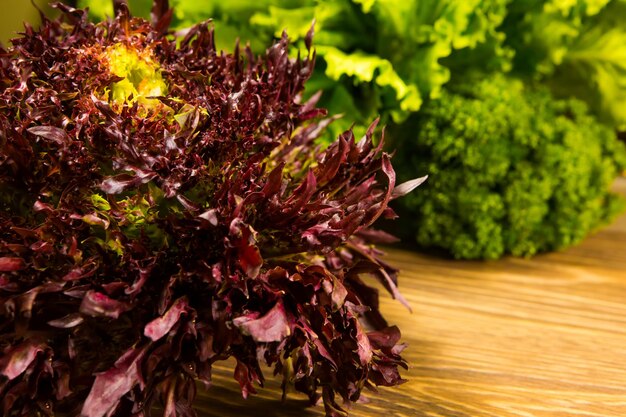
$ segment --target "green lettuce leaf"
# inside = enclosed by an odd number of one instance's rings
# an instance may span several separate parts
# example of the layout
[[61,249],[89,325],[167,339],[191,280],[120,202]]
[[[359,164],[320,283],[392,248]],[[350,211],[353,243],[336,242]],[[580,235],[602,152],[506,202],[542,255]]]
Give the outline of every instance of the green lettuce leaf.
[[[498,49],[503,39],[497,32],[497,28],[505,17],[507,0],[459,0],[426,1],[377,0],[372,10],[378,19],[381,34],[378,49],[381,55],[393,62],[401,76],[415,84],[424,97],[437,98],[443,85],[450,80],[451,70],[441,61],[458,51],[470,51],[489,42],[495,55],[499,54]],[[465,62],[465,67],[458,70],[463,71],[471,66],[484,65],[482,61]]]
[[573,95],[585,99],[602,120],[615,126],[620,130],[626,130],[626,1],[614,1],[599,14],[588,21],[578,37],[568,49],[549,82],[558,95]]
[[[393,101],[398,103],[400,110],[407,112],[417,111],[421,105],[422,101],[419,93],[415,85],[407,85],[395,71],[391,62],[375,55],[369,55],[358,51],[351,54],[346,54],[336,48],[327,46],[319,46],[318,51],[326,62],[326,75],[336,81],[340,81],[342,76],[346,76],[352,79],[355,84],[362,82],[369,83],[373,82],[381,88],[390,88],[394,94]],[[396,121],[402,121],[402,112],[391,113]]]
[[[437,98],[442,87],[451,77],[449,66],[462,73],[473,66],[484,66],[485,62],[498,63],[491,66],[506,70],[511,54],[502,45],[504,36],[496,30],[504,18],[508,0],[446,0],[437,2],[386,0],[344,0],[329,2],[300,2],[300,8],[269,6],[266,11],[254,14],[250,21],[251,26],[273,32],[278,37],[285,27],[292,38],[301,39],[308,30],[312,19],[316,20],[316,42],[320,67],[315,77],[325,77],[325,99],[322,103],[332,111],[335,105],[327,99],[340,97],[345,109],[357,109],[347,117],[362,122],[372,117],[381,115],[384,123],[400,123],[419,109],[424,98]],[[481,51],[481,60],[472,62],[471,50]],[[353,103],[348,103],[349,98],[344,92],[351,92]],[[456,52],[463,53],[456,62],[453,57]],[[347,124],[340,121],[335,125],[343,127]]]
[[518,74],[548,83],[556,95],[563,97],[573,96],[586,101],[594,113],[603,121],[621,130],[626,130],[626,0],[531,0],[511,3],[506,18],[502,27],[507,36],[506,45],[515,50],[514,69]]

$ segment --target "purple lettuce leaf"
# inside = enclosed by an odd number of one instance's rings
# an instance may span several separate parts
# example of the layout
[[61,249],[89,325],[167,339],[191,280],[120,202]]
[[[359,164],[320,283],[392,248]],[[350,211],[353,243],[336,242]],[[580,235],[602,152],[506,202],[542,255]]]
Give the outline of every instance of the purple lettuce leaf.
[[[375,242],[391,243],[393,237],[370,226],[379,218],[395,216],[387,203],[419,186],[423,178],[398,185],[383,139],[376,140],[377,120],[359,142],[349,130],[324,149],[315,140],[335,118],[316,106],[319,95],[302,104],[302,92],[316,61],[310,47],[297,59],[291,58],[286,34],[260,57],[245,49],[229,54],[215,50],[215,34],[207,22],[191,27],[181,39],[173,37],[167,28],[173,12],[166,0],[154,2],[150,22],[131,17],[124,2],[116,2],[116,18],[96,24],[89,21],[85,11],[58,4],[62,16],[56,20],[44,19],[39,30],[29,27],[0,54],[0,314],[0,415],[82,414],[87,417],[145,415],[159,402],[167,416],[192,417],[197,380],[210,387],[213,363],[231,358],[237,362],[233,374],[246,398],[264,384],[263,364],[273,367],[285,391],[290,383],[314,403],[321,398],[328,416],[345,416],[345,408],[360,398],[362,388],[403,383],[398,369],[405,367],[398,328],[390,327],[379,310],[378,290],[366,284],[363,276],[374,275],[392,296],[404,302],[398,289],[397,270],[384,262]],[[127,77],[114,72],[111,64],[118,52],[145,64],[154,72],[133,84],[137,91],[152,81],[163,87],[139,97],[129,96],[121,101],[113,93]]]

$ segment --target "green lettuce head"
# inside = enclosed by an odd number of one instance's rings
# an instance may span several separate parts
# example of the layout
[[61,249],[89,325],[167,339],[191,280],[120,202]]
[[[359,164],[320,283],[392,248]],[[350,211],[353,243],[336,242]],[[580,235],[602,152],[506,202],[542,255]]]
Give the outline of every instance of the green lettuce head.
[[530,88],[520,81],[502,76],[482,77],[452,84],[449,90],[444,90],[441,99],[428,102],[406,131],[417,133],[411,138],[406,132],[398,145],[399,170],[403,175],[430,174],[421,194],[407,197],[400,202],[404,231],[422,247],[442,249],[456,258],[493,259],[504,255],[529,256],[535,253],[562,249],[579,242],[591,232],[612,220],[623,208],[623,199],[609,192],[610,185],[626,166],[626,150],[613,131],[588,113],[586,104],[576,99],[555,100],[546,88]]

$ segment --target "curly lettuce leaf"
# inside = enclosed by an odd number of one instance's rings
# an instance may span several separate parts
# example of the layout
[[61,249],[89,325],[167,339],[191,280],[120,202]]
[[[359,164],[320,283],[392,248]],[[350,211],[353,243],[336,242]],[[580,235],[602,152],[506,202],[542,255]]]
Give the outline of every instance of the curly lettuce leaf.
[[[451,70],[443,63],[443,59],[451,56],[454,52],[472,50],[489,42],[492,46],[492,54],[497,56],[503,38],[497,34],[497,28],[505,17],[507,0],[471,0],[467,1],[449,0],[433,2],[390,0],[377,0],[372,9],[379,22],[381,35],[378,48],[379,54],[394,63],[404,80],[413,82],[425,97],[437,98],[443,85],[450,80]],[[472,65],[483,65],[482,61],[465,60],[465,69]]]
[[[393,92],[400,109],[406,112],[417,111],[421,105],[422,101],[419,93],[415,85],[407,85],[395,71],[391,62],[374,55],[369,55],[359,51],[351,54],[346,54],[334,47],[320,46],[318,52],[326,62],[326,75],[333,80],[339,81],[343,75],[350,78],[357,84],[361,82],[369,83],[373,82],[381,88],[390,88]],[[395,121],[402,121],[402,112],[391,113]]]
[[573,95],[585,99],[596,112],[602,120],[615,126],[620,130],[626,130],[626,1],[613,1],[610,5],[586,24],[580,35],[570,47],[564,56],[561,65],[556,68],[554,75],[550,80],[550,84],[558,95]]
[[626,0],[532,0],[511,3],[503,28],[507,37],[506,44],[516,51],[514,66],[517,73],[549,84],[556,95],[564,97],[574,96],[585,101],[601,120],[621,130],[626,130]]
[[[320,67],[315,77],[326,77],[325,99],[323,105],[329,105],[332,113],[334,105],[327,99],[339,96],[346,107],[337,110],[357,109],[356,113],[348,114],[351,119],[363,120],[380,114],[385,122],[401,123],[412,113],[418,111],[424,98],[437,98],[442,87],[450,78],[449,65],[461,73],[473,65],[483,66],[487,57],[498,56],[498,69],[506,68],[504,62],[511,58],[502,45],[503,35],[495,30],[504,18],[508,0],[476,0],[468,1],[450,0],[435,2],[384,0],[345,0],[333,2],[309,2],[296,9],[272,6],[265,11],[254,14],[250,21],[251,25],[268,31],[273,29],[273,35],[278,36],[285,27],[294,39],[301,39],[309,28],[312,18],[316,20],[316,42]],[[450,58],[458,51],[472,50],[481,47],[481,59],[472,61],[470,51],[457,61],[442,62],[444,58]],[[345,94],[347,90],[352,93],[352,100]],[[327,83],[328,79],[336,81],[334,85]],[[336,126],[344,126],[345,122],[339,121]]]
[[584,30],[583,24],[588,18],[597,14],[608,4],[610,0],[531,0],[525,1],[513,2],[509,5],[506,18],[501,29],[506,33],[506,43],[516,51],[514,65],[517,70],[539,77],[552,74],[556,66],[560,65],[571,46]]

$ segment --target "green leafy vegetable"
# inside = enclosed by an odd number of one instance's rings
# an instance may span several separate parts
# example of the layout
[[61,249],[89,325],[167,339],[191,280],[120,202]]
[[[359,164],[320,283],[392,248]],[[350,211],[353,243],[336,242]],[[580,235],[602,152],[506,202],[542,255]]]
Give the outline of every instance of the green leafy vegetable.
[[577,100],[554,100],[547,90],[525,88],[521,82],[500,76],[451,85],[452,92],[444,91],[440,100],[428,102],[405,132],[418,132],[416,137],[400,139],[398,153],[399,165],[405,175],[430,175],[421,193],[404,199],[402,215],[420,246],[444,249],[457,258],[497,258],[505,254],[527,256],[543,251],[562,249],[580,241],[590,232],[612,219],[623,207],[622,200],[607,190],[619,171],[626,167],[626,151],[611,129],[597,122],[587,111],[585,104]]
[[626,130],[626,2],[616,1],[611,4],[599,14],[590,20],[564,57],[561,65],[557,67],[554,75],[550,80],[550,84],[559,95],[572,94],[585,99],[605,121],[613,124],[620,130]]
[[512,2],[504,27],[510,46],[516,50],[515,67],[518,72],[547,82],[558,96],[575,96],[586,101],[594,112],[604,121],[622,130],[626,130],[626,2],[622,0],[589,0],[567,1],[546,1]]

